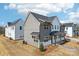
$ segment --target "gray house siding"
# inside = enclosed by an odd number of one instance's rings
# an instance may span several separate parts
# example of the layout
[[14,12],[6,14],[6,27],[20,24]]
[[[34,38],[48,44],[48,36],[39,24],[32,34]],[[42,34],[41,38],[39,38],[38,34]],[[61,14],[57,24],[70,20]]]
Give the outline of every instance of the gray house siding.
[[[26,41],[27,42],[27,44],[29,44],[38,47],[38,49],[41,43],[43,43],[44,47],[46,47],[52,43],[52,40],[53,40],[53,43],[59,42],[58,41],[61,41],[59,37],[58,38],[55,38],[56,36],[58,36],[58,35],[55,35],[53,34],[51,35],[51,33],[53,33],[53,32],[60,32],[60,23],[58,19],[57,16],[53,16],[53,17],[47,17],[47,16],[40,15],[32,12],[30,12],[26,20],[24,25],[24,41]],[[54,36],[54,38],[52,39],[52,36]],[[36,42],[37,40],[38,42]],[[39,37],[37,38],[37,37]],[[56,34],[56,33],[55,33]],[[60,35],[59,35],[60,36]]]
[[[51,31],[51,25],[50,25],[45,22],[46,23],[41,23],[40,26],[40,39],[43,40],[45,39],[45,36],[49,36],[49,35]],[[47,28],[49,29],[45,29],[45,26],[49,27]],[[50,39],[49,37],[48,39]]]
[[38,42],[35,42],[33,38],[32,37],[31,33],[34,32],[39,32],[39,30],[40,26],[39,28],[40,24],[39,22],[31,13],[28,17],[28,18],[25,23],[24,26],[24,39],[27,43],[28,44],[38,47]]

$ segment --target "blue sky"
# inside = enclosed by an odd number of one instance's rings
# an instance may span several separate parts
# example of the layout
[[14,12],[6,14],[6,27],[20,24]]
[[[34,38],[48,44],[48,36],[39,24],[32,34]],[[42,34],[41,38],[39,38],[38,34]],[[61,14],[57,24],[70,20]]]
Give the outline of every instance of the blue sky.
[[77,3],[68,3],[64,4],[66,3],[63,4],[59,3],[45,4],[41,3],[43,4],[35,3],[37,4],[33,3],[29,3],[23,4],[24,3],[20,4],[15,4],[9,3],[11,4],[7,3],[0,3],[0,25],[5,25],[8,23],[6,22],[11,22],[16,20],[20,18],[21,19],[25,20],[27,16],[27,13],[30,11],[34,12],[47,16],[58,16],[60,21],[63,22],[76,22],[74,23],[78,22],[79,16],[79,4]]

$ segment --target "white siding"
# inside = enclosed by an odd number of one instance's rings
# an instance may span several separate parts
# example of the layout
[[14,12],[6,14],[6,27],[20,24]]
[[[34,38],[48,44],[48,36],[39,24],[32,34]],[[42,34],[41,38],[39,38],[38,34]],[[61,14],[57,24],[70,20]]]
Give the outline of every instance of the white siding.
[[[24,34],[23,30],[24,32],[24,28],[23,24],[24,24],[23,20],[20,20],[16,25],[15,31],[16,29],[15,34],[15,38],[18,39],[23,39]],[[20,26],[22,26],[22,30],[20,30]]]
[[[15,26],[10,26],[11,27],[6,27],[5,30],[5,36],[10,38],[11,37],[13,39],[15,39]],[[12,28],[14,27],[14,29]]]
[[[24,28],[21,29],[23,30],[20,30],[20,26],[22,26],[22,28],[24,23],[24,22],[20,20],[17,24],[10,26],[6,27],[5,30],[5,36],[10,38],[10,37],[14,40],[19,39],[23,39],[23,35],[24,33],[23,32]],[[13,28],[14,26],[14,30]]]
[[[58,19],[56,17],[56,19],[52,21],[52,25],[54,26],[51,27],[52,31],[60,31],[60,23]],[[56,30],[55,28],[56,25]]]
[[46,42],[43,42],[43,44],[45,48],[51,44],[51,40],[50,40]]
[[[67,36],[68,36],[72,37],[73,35],[73,31],[72,27],[65,27],[66,35]],[[69,29],[66,29],[67,28]]]
[[24,40],[29,44],[34,46],[38,46],[38,44],[34,42],[34,38],[33,40],[31,33],[34,32],[39,32],[40,24],[38,20],[31,14],[28,16],[28,18],[25,23],[24,28]]

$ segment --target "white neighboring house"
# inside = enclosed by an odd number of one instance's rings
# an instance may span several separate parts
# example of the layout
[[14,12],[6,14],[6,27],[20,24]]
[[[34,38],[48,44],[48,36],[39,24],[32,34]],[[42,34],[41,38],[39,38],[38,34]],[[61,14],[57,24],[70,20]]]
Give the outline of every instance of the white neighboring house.
[[26,20],[24,24],[24,41],[28,43],[26,44],[29,44],[35,46],[39,48],[41,43],[45,46],[43,47],[46,47],[51,44],[56,44],[61,41],[65,39],[64,38],[62,39],[58,38],[60,37],[60,21],[59,21],[57,16],[55,16],[49,17],[38,14],[33,12],[29,12],[29,13]]
[[66,36],[71,37],[73,37],[76,33],[75,28],[76,30],[76,24],[72,23],[64,23]]
[[21,39],[23,39],[24,35],[23,33],[24,29],[23,27],[24,23],[23,20],[19,19],[20,20],[17,20],[13,22],[8,22],[7,26],[5,28],[5,36],[14,40]]

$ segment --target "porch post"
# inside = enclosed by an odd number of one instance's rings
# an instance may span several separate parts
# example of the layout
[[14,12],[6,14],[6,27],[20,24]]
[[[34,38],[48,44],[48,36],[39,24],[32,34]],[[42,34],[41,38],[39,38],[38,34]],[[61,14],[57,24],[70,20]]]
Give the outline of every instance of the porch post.
[[56,35],[54,35],[55,44],[56,46]]
[[38,38],[38,48],[40,48],[40,40]]
[[61,35],[59,35],[60,39],[61,42]]
[[53,44],[53,41],[52,36],[50,36],[51,40],[51,44]]

